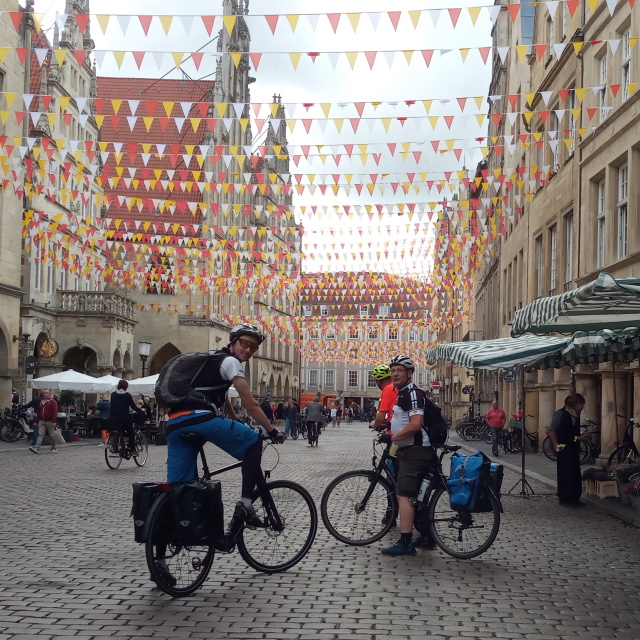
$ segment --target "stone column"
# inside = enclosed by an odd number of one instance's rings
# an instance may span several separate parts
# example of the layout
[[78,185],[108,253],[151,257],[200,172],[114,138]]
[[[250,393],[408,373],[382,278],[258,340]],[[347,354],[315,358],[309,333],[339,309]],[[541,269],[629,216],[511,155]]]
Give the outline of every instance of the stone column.
[[525,424],[527,429],[530,433],[534,433],[539,430],[539,426],[540,422],[539,417],[539,391],[525,391],[525,401],[524,405],[525,413]]
[[538,415],[539,417],[538,430],[540,442],[546,437],[553,416],[557,408],[556,405],[556,392],[552,389],[539,390],[539,408]]
[[[615,394],[614,390],[614,375],[612,370],[602,371],[602,390],[601,407],[602,411],[601,432],[601,460],[606,460],[617,444],[622,440],[626,420],[616,418],[616,411],[624,416],[626,401],[626,376],[617,372],[615,376]],[[617,406],[613,399],[617,399]]]
[[585,407],[581,416],[582,420],[588,419],[598,423],[600,421],[600,417],[597,413],[598,402],[597,391],[597,381],[593,374],[588,374],[576,373],[574,376],[575,379],[576,393],[583,395],[585,398]]

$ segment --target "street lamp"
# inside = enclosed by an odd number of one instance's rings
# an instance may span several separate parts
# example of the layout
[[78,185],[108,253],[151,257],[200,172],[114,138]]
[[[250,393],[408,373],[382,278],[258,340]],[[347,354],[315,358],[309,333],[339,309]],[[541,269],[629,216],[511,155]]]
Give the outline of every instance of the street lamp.
[[36,319],[34,316],[21,316],[21,333],[23,340],[23,386],[23,404],[26,404],[27,400],[27,379],[28,375],[27,370],[27,361],[28,343],[33,331],[34,323]]
[[140,377],[145,377],[146,367],[146,362],[150,352],[151,343],[146,341],[138,341],[138,348],[139,354],[142,364],[142,376]]

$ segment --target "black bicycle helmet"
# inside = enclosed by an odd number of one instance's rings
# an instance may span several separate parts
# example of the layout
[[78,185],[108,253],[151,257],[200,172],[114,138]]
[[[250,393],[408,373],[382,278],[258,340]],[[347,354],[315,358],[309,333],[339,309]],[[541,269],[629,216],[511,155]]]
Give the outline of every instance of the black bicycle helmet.
[[243,323],[235,327],[234,327],[230,333],[230,341],[233,343],[238,339],[243,336],[251,336],[257,339],[259,345],[264,341],[264,337],[257,326],[247,323]]
[[403,355],[399,355],[392,358],[389,367],[398,366],[402,366],[409,370],[415,370],[415,366],[412,360],[407,356]]

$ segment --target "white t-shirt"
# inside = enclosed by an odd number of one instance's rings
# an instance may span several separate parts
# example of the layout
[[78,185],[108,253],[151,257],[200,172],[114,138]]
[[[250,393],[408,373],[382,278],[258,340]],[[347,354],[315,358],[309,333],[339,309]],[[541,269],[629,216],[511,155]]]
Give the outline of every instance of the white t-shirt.
[[333,418],[337,416],[337,409],[331,409],[331,417]]
[[220,370],[221,376],[224,380],[231,381],[236,377],[245,377],[244,369],[243,369],[242,364],[238,359],[232,356],[229,356],[223,360],[220,366]]

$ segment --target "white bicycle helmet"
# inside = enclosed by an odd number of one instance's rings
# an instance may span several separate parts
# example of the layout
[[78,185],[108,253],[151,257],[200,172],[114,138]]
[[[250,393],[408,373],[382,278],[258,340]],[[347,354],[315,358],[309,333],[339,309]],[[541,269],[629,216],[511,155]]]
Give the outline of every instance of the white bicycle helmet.
[[251,336],[257,339],[260,345],[265,339],[257,326],[247,323],[243,323],[233,328],[230,334],[230,341],[233,343],[238,339],[243,336]]
[[412,360],[408,356],[402,355],[398,355],[393,358],[390,363],[389,367],[398,366],[402,366],[409,370],[415,370],[415,366]]

